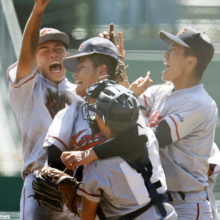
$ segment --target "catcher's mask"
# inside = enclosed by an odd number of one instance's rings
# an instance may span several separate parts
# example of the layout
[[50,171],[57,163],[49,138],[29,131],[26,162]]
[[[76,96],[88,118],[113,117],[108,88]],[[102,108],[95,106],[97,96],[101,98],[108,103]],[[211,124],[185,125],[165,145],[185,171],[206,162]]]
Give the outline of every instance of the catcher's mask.
[[97,99],[95,104],[88,104],[89,101],[83,105],[82,112],[83,110],[83,118],[88,121],[90,125],[94,125],[96,122],[95,118],[97,114],[102,117],[104,121],[108,126],[113,134],[119,134],[123,133],[136,125],[139,116],[139,112],[140,108],[143,109],[134,93],[128,89],[123,86],[119,85],[114,81],[107,79],[94,84],[90,86],[87,90],[87,97],[90,98]]

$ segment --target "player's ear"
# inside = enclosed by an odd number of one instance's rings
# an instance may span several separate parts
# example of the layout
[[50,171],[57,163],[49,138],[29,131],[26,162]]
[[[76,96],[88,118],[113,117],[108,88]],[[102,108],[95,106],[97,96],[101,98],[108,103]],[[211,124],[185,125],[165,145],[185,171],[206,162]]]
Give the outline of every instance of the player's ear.
[[67,53],[67,57],[71,56],[70,55],[68,51]]
[[189,55],[188,59],[187,63],[188,61],[187,65],[192,68],[194,68],[196,66],[197,62],[197,58],[192,56],[190,56]]
[[100,76],[103,76],[108,75],[107,69],[106,65],[102,65],[101,67],[100,65]]

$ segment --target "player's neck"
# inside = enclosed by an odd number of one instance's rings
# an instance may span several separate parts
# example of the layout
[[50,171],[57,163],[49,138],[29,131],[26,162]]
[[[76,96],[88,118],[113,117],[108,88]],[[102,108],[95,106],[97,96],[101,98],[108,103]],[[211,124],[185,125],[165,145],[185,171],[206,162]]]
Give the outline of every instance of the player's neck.
[[199,85],[200,81],[200,79],[192,77],[186,77],[175,81],[174,83],[173,81],[174,86],[174,90],[179,90],[193,87],[197,85]]

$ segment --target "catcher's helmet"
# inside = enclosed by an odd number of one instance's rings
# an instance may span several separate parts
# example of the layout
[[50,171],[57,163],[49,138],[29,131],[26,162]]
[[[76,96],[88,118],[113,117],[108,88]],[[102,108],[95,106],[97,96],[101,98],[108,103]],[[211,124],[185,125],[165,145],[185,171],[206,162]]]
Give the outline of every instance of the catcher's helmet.
[[[139,114],[140,105],[138,100],[133,92],[127,89],[123,86],[117,84],[108,80],[103,81],[93,85],[93,90],[97,95],[97,99],[95,105],[88,105],[87,112],[91,111],[101,116],[110,129],[113,134],[119,134],[123,133],[131,128],[136,125]],[[92,97],[91,86],[86,93]],[[89,113],[86,118],[90,121]],[[101,92],[100,90],[97,94],[98,88],[101,88]],[[102,85],[105,84],[105,86]]]

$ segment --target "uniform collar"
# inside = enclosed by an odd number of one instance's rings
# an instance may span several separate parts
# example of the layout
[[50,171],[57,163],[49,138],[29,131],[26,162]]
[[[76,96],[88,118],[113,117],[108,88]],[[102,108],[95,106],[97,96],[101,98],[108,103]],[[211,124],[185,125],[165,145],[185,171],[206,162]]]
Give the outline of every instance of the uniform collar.
[[192,87],[179,90],[176,90],[172,92],[172,94],[185,93],[191,92],[198,89],[203,89],[204,88],[203,84],[199,84],[197,85]]
[[44,77],[43,75],[39,74],[39,78],[40,76],[44,81],[53,86],[57,88],[58,88],[59,85],[66,84],[68,80],[65,78],[59,83],[57,84]]

